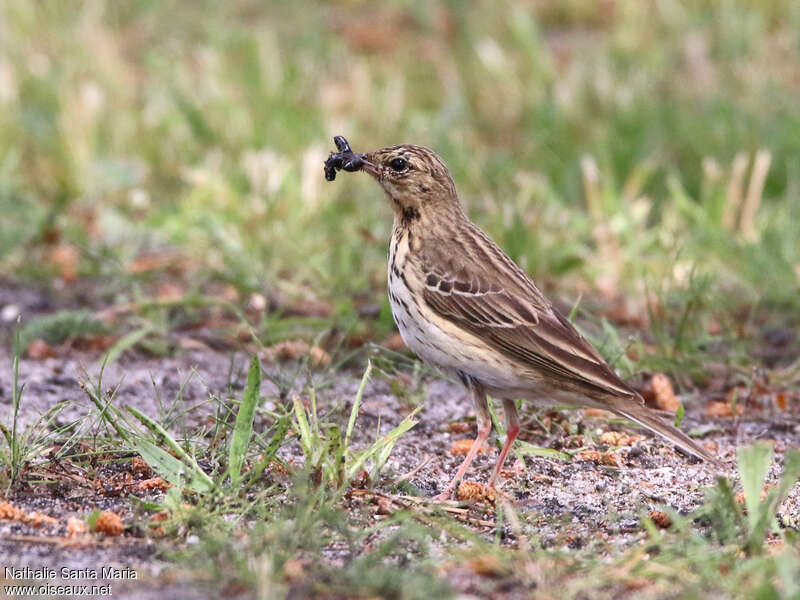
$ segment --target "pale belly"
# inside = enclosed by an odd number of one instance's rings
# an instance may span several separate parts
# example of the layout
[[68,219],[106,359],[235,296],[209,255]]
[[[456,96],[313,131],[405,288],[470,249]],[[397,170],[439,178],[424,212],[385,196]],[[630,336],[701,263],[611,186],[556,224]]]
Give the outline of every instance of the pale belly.
[[[388,276],[390,304],[394,320],[405,343],[419,358],[451,375],[464,373],[475,378],[488,388],[508,389],[519,385],[519,369],[506,358],[491,350],[479,339],[463,331],[456,338],[452,332],[456,327],[433,313],[424,303],[422,298],[415,299],[399,272],[405,262],[407,250],[402,237],[394,236],[390,250]],[[393,263],[398,269],[393,271]]]

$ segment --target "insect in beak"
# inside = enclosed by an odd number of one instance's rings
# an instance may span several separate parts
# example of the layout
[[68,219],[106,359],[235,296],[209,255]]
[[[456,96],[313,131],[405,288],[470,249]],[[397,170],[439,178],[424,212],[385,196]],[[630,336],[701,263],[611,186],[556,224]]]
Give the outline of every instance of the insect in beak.
[[358,171],[366,166],[368,173],[373,165],[366,159],[364,154],[354,153],[350,147],[349,142],[342,136],[334,136],[334,142],[338,151],[330,154],[324,165],[325,176],[327,181],[331,181],[335,180],[337,172],[341,170],[352,172]]

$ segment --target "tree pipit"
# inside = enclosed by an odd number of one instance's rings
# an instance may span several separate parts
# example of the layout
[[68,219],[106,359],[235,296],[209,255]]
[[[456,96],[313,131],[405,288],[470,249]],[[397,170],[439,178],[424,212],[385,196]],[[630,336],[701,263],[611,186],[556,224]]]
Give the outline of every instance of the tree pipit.
[[367,172],[382,186],[395,213],[388,262],[388,288],[392,314],[404,341],[421,359],[460,379],[469,390],[478,418],[477,436],[453,479],[437,499],[447,499],[492,431],[486,394],[502,399],[507,435],[488,485],[493,486],[520,427],[514,399],[527,399],[541,403],[560,403],[605,409],[629,419],[671,441],[686,452],[718,465],[717,460],[690,438],[646,408],[640,395],[622,381],[569,321],[549,301],[526,274],[467,217],[459,201],[454,183],[441,158],[428,148],[411,145],[390,146],[364,154],[354,153],[343,136],[334,138],[338,151],[330,155],[325,164],[325,177],[332,182],[338,170]]

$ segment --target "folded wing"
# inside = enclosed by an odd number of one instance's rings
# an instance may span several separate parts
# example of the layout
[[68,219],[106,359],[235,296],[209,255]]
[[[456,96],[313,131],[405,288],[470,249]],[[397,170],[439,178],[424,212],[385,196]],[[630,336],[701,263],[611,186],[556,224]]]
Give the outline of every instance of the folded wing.
[[449,257],[438,254],[435,247],[423,253],[421,262],[425,301],[435,313],[469,331],[508,356],[558,378],[576,379],[595,390],[620,396],[635,397],[635,393],[611,370],[602,358],[565,317],[556,310],[521,269],[482,233],[476,228],[471,234],[478,237],[472,251]]

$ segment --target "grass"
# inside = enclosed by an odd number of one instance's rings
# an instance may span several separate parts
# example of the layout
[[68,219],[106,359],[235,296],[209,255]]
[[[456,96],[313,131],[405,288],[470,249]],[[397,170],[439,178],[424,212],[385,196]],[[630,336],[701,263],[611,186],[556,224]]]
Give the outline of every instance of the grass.
[[[12,359],[10,424],[0,423],[0,428],[6,445],[0,450],[0,484],[7,494],[10,489],[19,485],[25,477],[29,467],[29,463],[41,457],[50,447],[54,437],[62,438],[68,444],[78,437],[80,430],[76,427],[77,423],[56,424],[60,414],[67,406],[68,402],[58,402],[38,417],[32,424],[25,426],[21,423],[20,414],[25,385],[19,381],[19,365],[20,357],[18,351]],[[61,453],[56,451],[52,456],[57,460]],[[19,336],[17,336],[15,346],[19,349]]]
[[[772,2],[768,7],[731,3],[721,7],[664,2],[651,10],[637,2],[620,2],[593,11],[582,3],[540,3],[531,11],[514,1],[457,10],[445,2],[353,7],[304,1],[287,6],[198,5],[175,12],[152,4],[77,6],[72,10],[11,2],[5,5],[0,120],[0,208],[7,217],[0,226],[0,271],[18,278],[90,278],[98,282],[100,304],[132,305],[134,315],[115,325],[127,343],[161,355],[175,350],[167,334],[223,295],[232,316],[256,292],[274,311],[259,317],[253,332],[265,344],[339,330],[379,340],[393,330],[383,288],[390,213],[372,182],[357,176],[326,185],[320,167],[334,133],[345,133],[360,149],[408,140],[432,146],[446,158],[473,218],[543,285],[572,306],[576,297],[631,298],[634,313],[651,311],[655,348],[630,369],[656,368],[699,378],[711,344],[736,347],[726,360],[737,367],[753,362],[754,349],[741,347],[761,327],[796,327],[799,251],[795,242],[800,126],[795,113],[798,15],[792,2]],[[26,333],[61,342],[70,312],[51,322],[26,324]],[[285,314],[309,299],[326,303],[321,317]],[[396,67],[396,57],[421,49],[429,59]],[[763,316],[769,323],[748,321],[740,328],[740,314]],[[365,307],[380,307],[378,319],[363,319]],[[720,325],[713,341],[707,332],[712,320]]]
[[[800,201],[800,120],[796,108],[800,70],[800,10],[789,0],[764,3],[595,2],[418,2],[168,3],[94,2],[34,3],[10,0],[0,10],[0,279],[48,289],[57,309],[31,319],[21,295],[24,320],[12,367],[11,406],[0,458],[6,490],[19,488],[54,440],[64,443],[58,455],[96,468],[97,456],[138,454],[174,486],[163,499],[165,537],[178,544],[195,535],[200,542],[181,551],[181,565],[210,564],[209,585],[238,585],[265,598],[289,593],[395,597],[446,596],[453,570],[478,559],[498,590],[504,583],[545,596],[557,588],[568,598],[635,592],[645,580],[652,595],[790,597],[798,595],[797,523],[774,524],[781,485],[757,502],[768,462],[765,446],[742,451],[739,467],[746,507],[736,504],[731,482],[720,481],[694,515],[669,514],[673,524],[619,549],[600,542],[568,554],[539,544],[529,515],[498,504],[495,529],[489,533],[444,514],[391,503],[390,516],[376,521],[369,509],[385,490],[416,492],[386,470],[387,457],[409,429],[423,395],[425,367],[376,344],[395,332],[384,291],[390,212],[375,185],[362,176],[324,183],[321,166],[335,134],[345,134],[357,150],[403,142],[427,144],[445,157],[471,216],[561,304],[625,378],[665,371],[691,399],[723,381],[752,390],[767,384],[789,390],[800,381],[796,339],[775,353],[771,335],[797,331],[800,308]],[[132,349],[159,357],[176,353],[197,325],[232,347],[260,353],[285,340],[308,342],[295,366],[267,371],[251,362],[246,387],[206,399],[215,416],[206,428],[187,430],[177,400],[158,415],[121,408],[100,377],[83,385],[94,410],[86,422],[59,426],[57,406],[29,428],[19,421],[24,386],[19,383],[19,356],[34,339],[68,347],[80,338],[110,337],[106,364],[118,363]],[[361,398],[369,375],[386,379],[410,415],[395,429],[353,445]],[[349,413],[316,406],[316,396],[343,368],[360,367],[370,364]],[[570,452],[519,444],[516,455],[569,459]],[[279,388],[274,409],[262,409],[262,377]],[[278,475],[289,447],[303,457],[288,479]],[[784,485],[796,481],[796,454],[786,455]],[[92,421],[91,457],[74,448]],[[141,509],[141,527],[150,532],[152,506]],[[320,347],[331,363],[308,369]]]
[[[153,276],[131,277],[130,265],[144,250],[169,248],[188,255],[196,265],[195,286],[211,279],[230,281],[242,289],[261,290],[265,281],[286,291],[313,283],[316,292],[334,299],[362,291],[380,280],[389,213],[367,180],[327,186],[318,174],[332,134],[344,131],[364,148],[408,139],[433,146],[446,157],[473,215],[513,256],[542,277],[597,278],[609,269],[627,292],[637,288],[645,271],[659,281],[672,269],[676,252],[688,266],[702,255],[713,269],[727,268],[722,283],[752,289],[766,260],[779,284],[762,290],[768,300],[793,301],[798,254],[787,224],[796,214],[797,121],[791,77],[799,62],[787,49],[796,39],[796,11],[790,2],[774,2],[769,9],[733,4],[716,10],[665,3],[652,15],[638,3],[619,3],[605,22],[568,21],[569,9],[552,22],[555,2],[529,14],[515,1],[457,11],[444,4],[401,3],[352,12],[344,5],[303,2],[287,7],[201,6],[163,16],[155,5],[83,7],[77,11],[12,2],[7,7],[6,59],[3,202],[10,209],[25,197],[36,210],[3,230],[4,266],[43,274],[54,267],[43,256],[53,235],[80,250],[80,274],[140,280]],[[741,153],[747,165],[761,147],[773,158],[763,178],[746,172],[737,189],[732,165]],[[596,238],[596,223],[608,223],[621,254],[610,261],[586,260],[604,243]],[[423,44],[432,59],[396,69],[394,56]],[[749,193],[758,207],[752,225],[735,221]],[[382,43],[361,32],[373,20],[388,31]],[[643,37],[640,24],[651,19],[655,26]],[[378,238],[363,244],[364,229]]]
[[[476,578],[472,592],[495,595],[509,589],[548,598],[555,588],[566,598],[600,598],[640,589],[655,597],[702,597],[712,594],[728,597],[793,598],[800,566],[796,515],[778,512],[781,502],[800,479],[800,451],[787,449],[780,476],[767,477],[773,461],[772,445],[763,442],[740,448],[736,480],[721,478],[705,491],[706,500],[686,515],[667,508],[668,529],[659,529],[646,512],[638,516],[639,530],[622,545],[598,539],[571,550],[536,539],[542,516],[500,499],[494,507],[453,508],[431,506],[385,466],[394,446],[412,426],[415,410],[388,433],[354,446],[362,399],[373,368],[368,365],[348,412],[332,406],[326,414],[316,404],[314,387],[304,391],[307,404],[298,399],[276,411],[265,411],[260,393],[261,365],[253,357],[239,399],[210,397],[218,406],[215,428],[190,430],[189,437],[177,437],[139,409],[118,406],[117,388],[107,389],[100,377],[82,385],[94,408],[89,418],[106,424],[106,433],[70,438],[71,429],[50,429],[34,443],[29,432],[14,433],[21,442],[2,451],[5,470],[13,467],[14,448],[23,448],[11,486],[24,487],[34,474],[39,478],[51,461],[32,449],[62,447],[61,464],[82,465],[100,470],[140,456],[173,486],[155,502],[131,495],[127,501],[136,511],[128,529],[157,540],[170,560],[188,570],[195,585],[210,591],[229,590],[270,598],[290,595],[411,598],[455,596],[460,576]],[[570,454],[551,451],[546,457],[570,462]],[[523,443],[517,453],[539,455],[530,443]],[[286,456],[303,457],[290,466]],[[254,428],[256,414],[266,425]],[[741,481],[742,493],[737,496],[735,480]],[[86,517],[90,524],[97,510]]]

